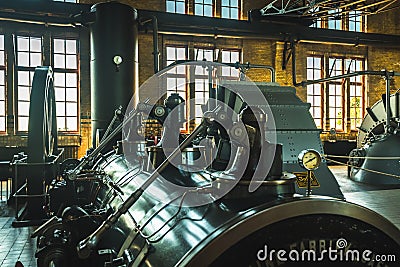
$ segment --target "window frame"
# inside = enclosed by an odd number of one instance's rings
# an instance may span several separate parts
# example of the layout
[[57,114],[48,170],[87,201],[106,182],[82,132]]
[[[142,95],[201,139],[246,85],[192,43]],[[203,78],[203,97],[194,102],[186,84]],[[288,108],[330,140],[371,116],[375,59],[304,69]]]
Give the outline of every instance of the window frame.
[[[64,116],[56,116],[58,121],[59,117],[64,117],[64,122],[66,127],[63,129],[59,128],[59,126],[57,123],[57,129],[59,133],[68,134],[76,134],[80,132],[80,43],[78,38],[74,38],[62,36],[53,36],[51,39],[51,51],[53,51],[51,54],[53,70],[54,80],[56,79],[56,74],[65,74],[65,87],[63,87],[65,90],[65,101],[55,101],[58,102],[65,102],[65,112]],[[69,117],[76,117],[67,115],[67,103],[76,103],[76,112],[77,110],[76,118],[77,122],[76,125],[76,129],[71,130],[67,130],[67,122]],[[55,67],[55,55],[63,55],[65,58],[65,68]],[[55,52],[54,42],[56,39],[64,41],[64,53]],[[67,86],[67,74],[76,74],[76,87]],[[67,89],[71,88],[76,88],[76,101],[68,101],[67,96]],[[66,42],[71,40],[75,42],[76,54],[67,52]],[[76,60],[76,68],[67,68],[67,56],[71,56],[74,55]],[[54,83],[54,89],[61,88],[60,86],[56,86],[56,80]]]
[[[333,128],[338,132],[349,134],[356,131],[365,115],[366,99],[366,78],[363,76],[357,76],[343,79],[339,79],[322,83],[321,82],[322,106],[320,111],[322,118],[322,130],[328,131]],[[322,73],[323,77],[328,77],[345,74],[349,71],[351,72],[364,70],[366,65],[366,58],[361,56],[338,56],[328,55],[320,56],[315,54],[311,54],[306,57],[321,57],[322,61],[323,71]],[[360,97],[360,107],[352,107],[351,101],[355,97]],[[331,108],[337,109],[341,111],[341,117],[336,116],[338,112],[335,112],[335,116],[331,117]],[[332,69],[333,65],[328,61],[335,60],[335,64],[340,64],[340,67],[335,70]],[[360,64],[360,69],[356,67],[354,68],[347,62],[355,62],[355,64]],[[339,96],[341,103],[341,107],[337,107],[336,103],[330,103],[337,100]],[[351,109],[358,109],[359,112],[355,111],[354,115],[359,113],[359,117],[352,117],[352,113]],[[342,120],[341,127],[337,127],[336,120]],[[361,93],[357,96],[357,86],[361,87]],[[310,69],[307,60],[306,68],[307,72]],[[313,110],[311,108],[310,112],[314,119]],[[336,91],[339,86],[340,90],[340,95]],[[309,96],[307,91],[307,102],[311,103],[308,98]],[[353,97],[351,91],[354,90],[355,94]]]
[[[350,14],[358,11],[347,9],[340,11],[340,21],[333,19],[333,15],[329,13],[334,13],[339,12],[334,9],[328,10],[321,10],[318,6],[311,11],[323,15],[314,21],[309,27],[316,28],[321,28],[334,30],[338,30],[356,32],[366,32],[366,17],[360,12],[361,14],[354,16]],[[355,22],[360,23],[360,31],[350,29],[350,25]],[[340,25],[340,30],[336,27],[331,28],[329,24],[333,22]]]
[[[16,133],[19,134],[25,134],[28,132],[29,124],[29,107],[28,110],[28,115],[21,115],[21,112],[19,106],[20,103],[29,103],[30,108],[30,94],[32,86],[33,76],[34,71],[37,66],[43,65],[43,37],[42,35],[30,33],[31,34],[21,33],[14,33],[14,43],[16,44],[15,63],[15,89],[14,93],[15,95],[15,121],[14,121]],[[41,47],[40,55],[41,61],[39,65],[35,66],[31,66],[31,39],[40,39]],[[28,38],[29,42],[28,50],[19,51],[18,46],[18,37],[24,38]],[[29,60],[28,63],[29,66],[19,65],[19,61],[20,53],[28,53]],[[29,95],[28,100],[24,99],[20,99],[20,88],[27,87],[29,88]],[[28,84],[20,84],[20,77],[19,77],[22,72],[29,72],[29,77]],[[22,128],[20,121],[23,118],[28,118],[26,129]],[[33,53],[39,53],[34,51]]]
[[[186,109],[187,118],[191,117],[193,119],[187,122],[184,130],[191,128],[196,125],[196,119],[199,118],[196,113],[196,106],[202,105],[205,103],[196,103],[196,93],[202,93],[204,97],[204,102],[207,102],[208,98],[207,91],[208,93],[208,74],[206,70],[198,72],[197,68],[190,68],[189,66],[184,74],[166,73],[166,77],[177,77],[186,79],[185,95],[185,99],[187,104]],[[171,63],[167,59],[167,47],[181,48],[185,48],[186,54],[186,60],[203,60],[203,56],[199,55],[201,57],[196,59],[196,51],[205,50],[212,53],[212,61],[216,60],[218,51],[222,51],[237,52],[238,54],[239,62],[243,51],[239,48],[217,48],[209,43],[209,45],[205,44],[190,46],[179,44],[166,44],[164,52],[165,52],[164,61],[167,67]],[[237,77],[229,76],[221,76],[219,73],[218,75],[220,81],[222,77],[226,80],[239,80],[239,71]],[[204,85],[201,91],[196,90],[196,85],[200,83],[201,81],[205,81]],[[169,96],[175,90],[169,90],[168,86],[166,86],[167,89],[165,97]],[[217,81],[215,79],[215,73],[213,73],[213,86],[217,84]],[[191,101],[195,101],[192,104]],[[228,62],[222,62],[225,63],[230,63]]]
[[[320,83],[316,84],[307,85],[307,102],[311,104],[310,108],[310,112],[314,120],[320,120],[320,124],[316,122],[316,126],[324,130],[325,124],[325,119],[324,121],[325,113],[324,105],[325,101],[325,93],[324,95],[325,87],[325,83]],[[324,59],[323,55],[311,55],[307,57],[307,67],[306,65],[307,73],[307,80],[318,79],[323,78],[324,74]],[[320,60],[320,68],[316,68],[315,63],[316,58]],[[320,101],[319,105],[315,105],[314,101],[316,97],[320,97]],[[308,62],[309,57],[313,63],[312,67],[309,67]],[[319,108],[320,117],[315,117],[318,112]],[[311,77],[309,77],[309,71],[313,72],[312,73]],[[317,91],[319,86],[319,94],[316,94],[316,89]],[[309,94],[309,89],[312,89],[312,94]],[[318,70],[320,73],[319,77],[316,72]],[[312,102],[309,101],[309,97],[313,100]]]
[[4,87],[4,91],[1,93],[4,95],[4,99],[0,99],[0,103],[4,101],[4,114],[3,116],[0,112],[0,118],[3,118],[4,122],[4,128],[0,128],[0,135],[4,135],[7,134],[7,92],[8,88],[7,83],[7,59],[5,45],[5,41],[6,35],[4,34],[0,34],[1,37],[2,35],[2,43],[0,47],[1,47],[2,45],[3,49],[0,49],[0,53],[2,53],[4,62],[0,62],[0,73],[2,73],[4,80],[4,84],[0,83],[0,87]]
[[[193,5],[193,11],[194,15],[198,16],[211,17],[215,17],[216,9],[216,5],[215,0],[198,0],[194,0]],[[205,7],[207,6],[211,6],[211,15],[205,15]],[[195,7],[200,7],[201,5],[201,15],[196,13],[197,8]],[[205,3],[205,1],[211,1],[211,4]],[[199,2],[201,1],[201,3]]]
[[[241,1],[239,0],[225,0],[229,2],[228,6],[225,6],[223,3],[224,0],[221,0],[221,8],[220,17],[226,19],[230,19],[239,20],[242,18],[241,15]],[[232,15],[232,9],[237,9],[238,15],[238,17],[237,18],[233,18]],[[228,9],[229,15],[228,17],[224,17],[223,15],[223,11],[224,9]],[[232,6],[232,1],[237,1],[237,6]]]
[[[186,0],[166,0],[165,3],[165,11],[171,13],[180,14],[187,14],[187,4]],[[177,5],[178,3],[182,3],[183,1],[184,7],[184,11],[183,13],[181,12],[177,12]],[[174,8],[173,12],[172,10],[168,10],[168,2],[169,2],[173,3],[174,7]]]

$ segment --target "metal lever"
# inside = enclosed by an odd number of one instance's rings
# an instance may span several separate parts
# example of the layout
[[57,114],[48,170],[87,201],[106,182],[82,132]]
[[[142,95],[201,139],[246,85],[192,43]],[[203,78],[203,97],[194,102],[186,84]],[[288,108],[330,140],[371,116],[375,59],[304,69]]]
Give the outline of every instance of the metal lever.
[[[143,111],[139,109],[136,109],[131,112],[126,119],[117,126],[107,137],[103,138],[100,144],[85,158],[72,170],[67,174],[68,179],[70,180],[74,180],[77,178],[77,174],[80,169],[87,164],[97,156],[101,151],[108,143],[110,141],[138,114]],[[145,104],[147,104],[147,102],[151,99],[146,99]]]
[[121,119],[122,115],[122,106],[119,106],[119,108],[115,110],[113,118],[105,132],[102,138],[101,139],[100,143],[107,137],[110,132],[112,128],[112,127],[117,119],[118,118],[119,118],[122,120],[123,118]]

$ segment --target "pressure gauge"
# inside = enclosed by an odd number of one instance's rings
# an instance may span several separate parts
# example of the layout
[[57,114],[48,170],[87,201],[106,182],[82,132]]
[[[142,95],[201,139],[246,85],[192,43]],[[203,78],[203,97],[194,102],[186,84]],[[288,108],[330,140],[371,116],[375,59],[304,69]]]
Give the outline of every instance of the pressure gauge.
[[165,109],[163,107],[159,106],[157,106],[154,110],[154,114],[159,117],[160,117],[164,116],[165,112]]
[[116,66],[117,64],[117,66],[121,64],[123,60],[121,56],[119,55],[117,55],[113,57],[113,61]]
[[316,170],[320,165],[322,160],[319,152],[313,149],[306,149],[301,152],[298,157],[298,161],[300,165],[301,166],[307,170]]

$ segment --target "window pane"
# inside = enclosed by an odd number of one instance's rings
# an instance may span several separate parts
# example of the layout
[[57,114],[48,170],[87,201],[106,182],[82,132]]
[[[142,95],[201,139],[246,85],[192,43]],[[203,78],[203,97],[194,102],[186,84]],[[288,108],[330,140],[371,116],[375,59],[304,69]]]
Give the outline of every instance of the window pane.
[[19,102],[18,105],[18,111],[19,115],[24,116],[29,116],[29,102]]
[[4,35],[0,35],[0,50],[4,50]]
[[62,55],[55,54],[54,57],[54,67],[57,68],[65,68],[65,57],[66,56]]
[[66,88],[66,100],[68,101],[72,101],[77,102],[78,99],[77,90],[76,88]]
[[18,53],[18,63],[16,63],[20,66],[29,66],[29,53],[25,52],[22,52]]
[[66,115],[69,116],[77,116],[78,114],[77,108],[77,104],[75,103],[66,103]]
[[77,50],[76,47],[77,43],[76,40],[66,40],[66,53],[69,54],[77,54]]
[[166,11],[169,12],[175,12],[175,2],[173,1],[167,1],[166,4]]
[[176,48],[172,47],[167,47],[166,50],[167,56],[167,60],[176,60]]
[[35,52],[41,52],[41,39],[39,38],[31,38],[30,41],[30,51]]
[[185,14],[185,3],[183,2],[177,2],[176,5],[176,13]]
[[30,85],[30,81],[29,72],[27,71],[18,71],[18,84],[20,85],[24,85],[28,86]]
[[63,73],[54,73],[54,84],[55,86],[59,86],[64,87],[65,85],[65,74]]
[[58,101],[63,101],[67,100],[65,98],[65,89],[63,88],[57,88],[56,86],[55,91],[55,100]]
[[221,17],[223,18],[227,18],[231,17],[229,15],[229,8],[225,7],[222,7],[221,10]]
[[5,65],[5,55],[4,51],[0,51],[0,65]]
[[65,51],[65,47],[64,43],[65,44],[64,40],[56,39],[54,39],[54,53],[64,53]]
[[69,69],[76,69],[77,67],[77,59],[75,55],[67,55],[66,58],[66,68]]
[[31,61],[30,66],[32,67],[36,67],[42,65],[41,54],[39,53],[31,53]]
[[28,117],[18,117],[18,130],[21,131],[28,131]]
[[5,116],[5,102],[4,101],[0,101],[0,116]]
[[30,87],[24,86],[19,86],[18,89],[18,99],[21,100],[29,101],[30,99]]
[[66,126],[65,123],[66,123],[65,121],[65,117],[57,117],[57,125],[58,129],[64,131],[66,127],[64,126]]
[[64,116],[66,115],[65,110],[65,102],[57,102],[56,105],[56,112],[57,116]]
[[0,130],[2,131],[6,131],[6,122],[5,117],[0,117]]
[[77,118],[75,117],[67,117],[66,120],[66,130],[73,131],[77,131]]
[[67,73],[66,76],[66,86],[69,87],[77,87],[77,74],[75,73]]
[[209,5],[205,6],[204,7],[204,16],[208,16],[211,17],[213,16],[212,11],[212,6],[207,6]]
[[17,47],[18,51],[29,51],[29,38],[23,37],[18,37],[17,40]]
[[239,10],[237,9],[231,9],[231,17],[229,18],[234,19],[238,19],[239,17]]

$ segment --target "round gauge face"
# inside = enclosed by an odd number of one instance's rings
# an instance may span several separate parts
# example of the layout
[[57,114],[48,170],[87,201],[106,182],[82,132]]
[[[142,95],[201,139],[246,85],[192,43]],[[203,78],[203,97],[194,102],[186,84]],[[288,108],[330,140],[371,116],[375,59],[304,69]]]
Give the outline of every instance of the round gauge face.
[[310,149],[300,152],[298,160],[300,165],[304,168],[308,170],[314,170],[318,168],[320,166],[321,162],[321,156],[319,152],[315,150],[311,149]]
[[154,112],[156,116],[160,117],[164,115],[165,113],[165,111],[163,107],[159,106],[155,108]]
[[114,56],[113,60],[114,64],[119,65],[121,64],[123,60],[121,56],[117,55],[115,56]]

